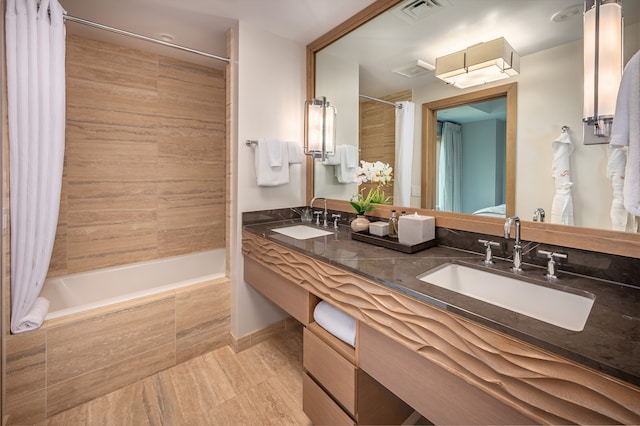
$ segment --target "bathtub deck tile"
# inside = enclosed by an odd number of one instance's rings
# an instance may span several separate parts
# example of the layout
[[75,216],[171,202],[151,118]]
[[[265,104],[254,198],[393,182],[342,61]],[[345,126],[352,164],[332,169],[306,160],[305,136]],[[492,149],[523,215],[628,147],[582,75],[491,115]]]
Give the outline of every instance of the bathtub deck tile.
[[175,365],[175,344],[171,343],[162,347],[155,348],[139,356],[106,366],[88,373],[54,385],[47,388],[47,415],[50,416],[108,393]]
[[49,387],[53,385],[79,376],[98,371],[108,363],[115,364],[138,357],[143,353],[170,343],[175,346],[175,334],[174,299],[169,298],[106,315],[48,329],[47,340],[47,383]]
[[180,424],[197,419],[202,413],[213,407],[221,405],[229,396],[215,390],[217,383],[211,380],[206,372],[207,364],[202,357],[197,357],[185,363],[179,364],[175,367],[161,372],[144,380],[145,387],[154,389],[151,393],[156,394],[157,406],[166,424]]
[[45,345],[46,337],[46,330],[42,328],[36,330],[20,334],[7,336],[6,343],[6,393],[9,405],[15,399],[22,397],[26,394],[31,394],[37,391],[44,390],[46,383],[46,349]]
[[193,291],[176,294],[176,355],[178,364],[226,345],[230,342],[230,283],[228,281],[209,286]]
[[31,424],[43,420],[46,416],[46,393],[44,388],[33,393],[16,398],[11,398],[7,395],[6,411],[5,414],[9,416],[9,424],[14,425],[22,425]]

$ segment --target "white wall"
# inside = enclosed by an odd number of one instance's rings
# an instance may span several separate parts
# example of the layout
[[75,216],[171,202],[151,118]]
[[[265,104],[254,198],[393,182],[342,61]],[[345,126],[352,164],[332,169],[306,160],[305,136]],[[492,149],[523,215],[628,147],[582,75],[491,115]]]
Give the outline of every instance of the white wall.
[[[337,111],[336,145],[353,145],[358,146],[359,134],[359,66],[357,62],[344,59],[321,51],[317,54],[316,82],[316,96],[325,96],[329,102],[335,106]],[[347,200],[357,193],[357,184],[340,184],[335,176],[334,166],[325,166],[317,160],[314,164],[314,186],[319,189],[314,194],[321,197]]]
[[244,282],[241,249],[242,212],[298,206],[304,205],[306,201],[305,165],[290,165],[290,184],[274,187],[258,187],[256,183],[253,149],[245,146],[245,140],[270,137],[303,142],[303,107],[305,99],[306,59],[305,46],[264,31],[242,21],[238,25],[237,38],[238,63],[237,68],[237,134],[232,130],[232,142],[235,146],[232,175],[232,200],[231,259],[232,295],[231,329],[235,337],[239,338],[279,320],[285,318],[285,314]]

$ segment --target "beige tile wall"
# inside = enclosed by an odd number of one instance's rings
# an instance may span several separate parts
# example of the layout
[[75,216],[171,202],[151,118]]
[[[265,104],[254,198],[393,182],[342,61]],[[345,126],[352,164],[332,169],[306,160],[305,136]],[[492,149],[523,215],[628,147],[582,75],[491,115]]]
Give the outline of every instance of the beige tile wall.
[[229,344],[230,340],[230,282],[226,278],[156,296],[144,303],[127,302],[116,309],[92,315],[84,314],[76,320],[56,320],[46,323],[43,328],[29,333],[7,336],[7,413],[11,415],[10,424],[33,423],[117,389],[172,366]]
[[55,247],[49,275],[53,276],[221,247],[225,247],[225,72],[122,47],[69,35],[67,39],[67,116],[65,163],[62,196]]

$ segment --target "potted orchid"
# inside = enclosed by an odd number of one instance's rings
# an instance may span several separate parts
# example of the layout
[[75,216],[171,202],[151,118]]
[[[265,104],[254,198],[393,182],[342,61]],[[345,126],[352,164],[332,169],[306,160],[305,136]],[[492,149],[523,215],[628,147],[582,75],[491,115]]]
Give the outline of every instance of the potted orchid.
[[364,216],[365,213],[375,209],[375,204],[388,204],[391,200],[392,196],[385,196],[383,188],[390,185],[393,180],[393,169],[389,164],[378,161],[374,162],[367,162],[361,159],[360,166],[356,168],[355,177],[355,181],[359,186],[368,183],[375,185],[373,187],[369,186],[368,193],[365,195],[367,188],[363,187],[357,194],[352,197],[350,203],[355,210],[358,216],[352,223],[353,230],[363,230],[368,229],[369,222]]

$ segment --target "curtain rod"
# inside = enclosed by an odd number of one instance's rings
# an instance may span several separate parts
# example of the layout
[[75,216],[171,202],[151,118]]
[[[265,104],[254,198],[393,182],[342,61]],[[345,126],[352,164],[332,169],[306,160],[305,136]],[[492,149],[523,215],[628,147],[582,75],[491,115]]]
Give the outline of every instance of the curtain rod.
[[397,108],[401,109],[402,107],[402,105],[398,103],[388,101],[376,98],[361,94],[359,94],[359,97],[375,101],[391,105],[395,106]]
[[127,36],[138,39],[155,43],[196,54],[229,63],[231,59],[201,51],[186,47],[156,39],[127,31],[111,27],[91,21],[65,14],[63,17],[66,20],[96,28]]

